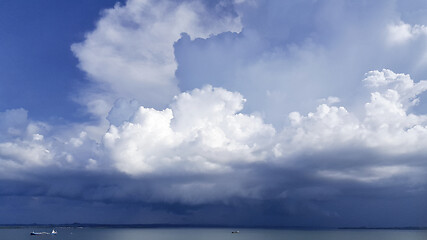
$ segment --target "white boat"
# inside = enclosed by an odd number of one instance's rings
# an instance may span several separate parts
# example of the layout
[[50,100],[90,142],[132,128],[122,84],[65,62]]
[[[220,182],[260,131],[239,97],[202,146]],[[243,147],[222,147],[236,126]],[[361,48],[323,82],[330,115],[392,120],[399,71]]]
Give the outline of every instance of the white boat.
[[45,232],[34,232],[34,231],[29,234],[31,235],[55,235],[58,233],[53,229],[51,233]]

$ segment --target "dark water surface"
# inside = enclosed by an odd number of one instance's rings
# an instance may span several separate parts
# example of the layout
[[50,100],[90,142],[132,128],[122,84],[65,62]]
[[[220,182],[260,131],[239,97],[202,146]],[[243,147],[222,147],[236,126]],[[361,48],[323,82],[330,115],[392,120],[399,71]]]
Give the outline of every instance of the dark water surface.
[[51,232],[52,229],[44,228],[33,228],[0,228],[0,240],[66,240],[289,240],[389,240],[427,240],[427,230],[288,230],[266,229],[238,229],[241,233],[233,234],[231,232],[237,229],[222,228],[56,228],[58,235],[34,236],[29,235],[32,231],[41,232]]

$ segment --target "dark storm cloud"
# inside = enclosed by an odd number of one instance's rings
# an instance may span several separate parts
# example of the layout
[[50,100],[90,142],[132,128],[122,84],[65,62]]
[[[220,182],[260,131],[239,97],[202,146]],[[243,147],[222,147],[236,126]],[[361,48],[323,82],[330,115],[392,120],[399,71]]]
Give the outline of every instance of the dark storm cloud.
[[[419,179],[408,186],[408,179],[394,178],[373,183],[356,181],[351,179],[332,179],[319,176],[318,172],[326,169],[341,172],[350,171],[363,173],[364,169],[378,163],[371,160],[377,157],[372,154],[356,155],[341,158],[333,154],[318,154],[298,158],[299,164],[293,163],[288,166],[272,166],[268,164],[258,164],[239,166],[230,174],[179,176],[152,176],[133,178],[123,174],[111,173],[110,174],[74,172],[43,173],[33,176],[26,181],[7,180],[1,181],[1,196],[6,205],[13,206],[16,199],[20,199],[21,208],[41,207],[47,211],[51,207],[55,210],[66,203],[67,209],[94,208],[90,213],[79,216],[72,214],[59,219],[64,222],[89,220],[94,219],[90,214],[98,214],[108,217],[100,222],[112,223],[125,213],[131,215],[132,211],[145,212],[149,215],[133,216],[136,222],[150,223],[151,216],[162,215],[170,216],[159,218],[160,222],[172,221],[176,223],[211,224],[230,224],[306,226],[388,226],[405,224],[410,225],[419,225],[424,216],[422,211],[415,211],[406,204],[425,209],[422,199],[426,196],[424,179]],[[249,195],[224,197],[213,200],[193,203],[176,199],[162,199],[174,192],[180,184],[199,183],[213,183],[219,187],[209,194],[222,196],[221,191],[238,181],[240,187],[234,191],[253,192]],[[395,221],[376,215],[387,216],[399,213],[400,218]],[[414,155],[408,158],[415,162],[420,161]],[[171,191],[164,195],[159,195],[159,191]],[[6,216],[1,221],[9,220]],[[370,159],[363,162],[359,159]],[[33,205],[36,201],[41,205]],[[105,211],[113,211],[107,215]],[[121,213],[116,209],[123,209]]]

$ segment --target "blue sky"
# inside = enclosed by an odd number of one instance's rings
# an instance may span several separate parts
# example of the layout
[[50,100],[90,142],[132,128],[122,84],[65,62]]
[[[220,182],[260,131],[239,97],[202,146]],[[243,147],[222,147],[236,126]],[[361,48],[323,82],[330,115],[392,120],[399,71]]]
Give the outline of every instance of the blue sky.
[[1,76],[2,82],[0,106],[2,111],[12,108],[24,108],[30,110],[30,115],[38,120],[53,121],[63,120],[80,121],[87,118],[78,105],[71,99],[79,87],[85,87],[84,75],[75,67],[78,62],[70,50],[70,45],[75,42],[82,41],[86,32],[95,26],[96,20],[100,17],[102,9],[112,7],[118,1],[31,1],[6,1],[0,3],[2,11],[0,25],[2,30],[1,59]]
[[427,117],[426,113],[427,67],[427,4],[423,1],[342,1],[182,0],[129,0],[125,1],[1,1],[0,6],[0,82],[0,223],[180,223],[331,227],[354,226],[386,227],[399,226],[427,226],[426,182]]

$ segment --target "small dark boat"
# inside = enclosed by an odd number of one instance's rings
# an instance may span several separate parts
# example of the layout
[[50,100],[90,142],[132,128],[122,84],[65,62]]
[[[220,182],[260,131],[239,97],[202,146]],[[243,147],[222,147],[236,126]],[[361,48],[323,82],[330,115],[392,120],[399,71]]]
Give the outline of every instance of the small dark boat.
[[237,231],[232,231],[232,233],[239,233],[238,229]]

